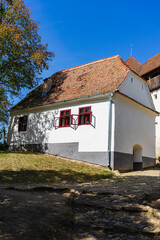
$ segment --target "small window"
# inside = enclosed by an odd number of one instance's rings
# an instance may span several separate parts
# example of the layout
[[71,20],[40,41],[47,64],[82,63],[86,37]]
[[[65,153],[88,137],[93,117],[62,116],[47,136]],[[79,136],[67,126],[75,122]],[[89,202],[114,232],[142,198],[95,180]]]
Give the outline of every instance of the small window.
[[78,121],[78,125],[86,125],[91,124],[91,113],[92,115],[91,111],[91,107],[83,107],[85,108],[80,108],[79,111]]
[[71,110],[63,110],[65,111],[61,111],[60,114],[59,127],[69,127],[70,126],[71,118]]
[[19,121],[18,130],[19,132],[24,131],[28,130],[27,129],[27,122],[28,116],[21,116],[23,117],[19,117]]
[[131,82],[133,82],[133,78],[131,78]]
[[42,93],[41,97],[47,96],[50,92],[52,89],[52,79],[48,78],[50,79],[44,80]]
[[155,99],[157,99],[157,94],[154,95]]

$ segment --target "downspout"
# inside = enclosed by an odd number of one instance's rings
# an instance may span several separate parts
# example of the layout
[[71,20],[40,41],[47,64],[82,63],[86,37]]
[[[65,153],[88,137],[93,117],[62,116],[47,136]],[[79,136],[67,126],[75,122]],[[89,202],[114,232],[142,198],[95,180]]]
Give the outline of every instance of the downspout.
[[114,94],[115,93],[111,93],[110,99],[109,102],[109,111],[108,126],[108,142],[107,157],[107,166],[110,167],[110,159],[111,145],[111,138],[112,124],[112,101]]

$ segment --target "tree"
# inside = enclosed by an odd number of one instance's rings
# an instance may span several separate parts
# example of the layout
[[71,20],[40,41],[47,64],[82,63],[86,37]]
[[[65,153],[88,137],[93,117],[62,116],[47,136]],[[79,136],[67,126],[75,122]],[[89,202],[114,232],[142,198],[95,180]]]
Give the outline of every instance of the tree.
[[5,126],[4,125],[1,129],[0,127],[0,140],[2,140],[4,146],[5,144],[6,146],[6,140],[7,134]]
[[5,117],[8,104],[9,95],[12,96],[19,95],[19,92],[24,88],[31,89],[36,86],[39,81],[39,77],[43,70],[48,68],[48,61],[52,60],[54,56],[54,53],[47,50],[48,46],[41,43],[41,38],[38,32],[38,24],[31,19],[30,14],[30,9],[25,6],[23,0],[0,0],[0,70],[1,68],[0,77],[0,121],[6,118]]
[[8,118],[7,106],[9,106],[9,104],[8,99],[6,95],[3,86],[2,88],[0,84],[0,122],[5,123],[3,124],[7,124]]

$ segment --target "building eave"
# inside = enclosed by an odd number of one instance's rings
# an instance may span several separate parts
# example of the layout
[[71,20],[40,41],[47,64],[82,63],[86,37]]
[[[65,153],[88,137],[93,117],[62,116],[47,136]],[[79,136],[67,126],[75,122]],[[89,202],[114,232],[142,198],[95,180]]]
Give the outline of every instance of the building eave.
[[132,98],[131,98],[128,96],[122,93],[117,90],[116,93],[121,95],[125,97],[138,104],[139,105],[140,105],[145,108],[153,112],[158,116],[160,113],[157,111],[150,108],[139,102]]
[[110,100],[111,94],[116,92],[114,91],[110,92],[102,93],[100,94],[90,95],[82,97],[76,98],[65,100],[60,101],[52,103],[51,103],[40,105],[33,107],[24,108],[20,109],[15,109],[15,110],[10,109],[9,111],[11,115],[14,114],[20,114],[22,112],[29,112],[41,110],[43,111],[53,107],[53,108],[63,106],[65,105],[79,103],[84,102],[97,100],[106,99]]

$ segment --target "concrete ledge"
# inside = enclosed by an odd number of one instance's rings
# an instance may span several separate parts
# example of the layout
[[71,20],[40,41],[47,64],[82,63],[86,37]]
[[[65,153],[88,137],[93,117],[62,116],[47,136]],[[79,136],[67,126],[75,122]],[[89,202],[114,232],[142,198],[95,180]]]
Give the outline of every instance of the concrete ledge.
[[113,168],[114,170],[118,170],[123,172],[124,171],[132,171],[133,169],[133,155],[131,154],[116,152],[114,152],[114,164]]
[[146,157],[142,157],[143,163],[143,168],[153,167],[156,166],[156,159],[154,158]]
[[111,165],[114,170],[118,170],[122,172],[128,171],[132,171],[134,170],[139,171],[137,170],[142,170],[143,168],[152,167],[156,165],[156,160],[155,158],[151,158],[143,156],[142,157],[142,162],[140,163],[133,162],[133,155],[131,154],[118,152],[114,152],[110,154],[113,154],[114,156],[114,164],[112,161],[112,165]]

